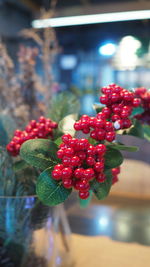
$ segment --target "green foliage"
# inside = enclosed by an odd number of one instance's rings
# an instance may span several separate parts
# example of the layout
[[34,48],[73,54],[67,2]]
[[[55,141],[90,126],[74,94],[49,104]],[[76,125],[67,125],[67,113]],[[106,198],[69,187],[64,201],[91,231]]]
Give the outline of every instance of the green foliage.
[[90,195],[87,199],[83,200],[85,199],[81,199],[79,198],[80,207],[82,208],[86,208],[90,203],[92,198],[93,191],[91,189],[90,191]]
[[144,133],[142,125],[139,120],[134,119],[133,123],[133,127],[130,129],[129,130],[127,133],[128,135],[132,135],[136,137],[143,138],[144,138]]
[[148,125],[142,125],[144,133],[144,138],[149,141],[150,141],[150,126]]
[[16,128],[16,124],[15,122],[10,116],[2,114],[1,116],[0,114],[0,146],[4,146],[4,147],[8,144],[11,137],[12,137],[13,133]]
[[123,161],[123,157],[120,151],[116,149],[108,147],[107,146],[107,150],[105,156],[105,164],[106,168],[113,169],[111,168],[115,168],[121,165]]
[[79,113],[80,107],[79,101],[77,97],[71,93],[69,92],[63,92],[59,94],[58,94],[52,98],[51,105],[48,111],[47,116],[53,120],[57,122],[59,122],[66,116],[70,114],[77,113]]
[[97,113],[101,112],[104,107],[102,104],[95,104],[94,103],[93,108],[96,112]]
[[20,155],[26,162],[32,166],[33,166],[42,170],[44,170],[52,166],[56,165],[59,161],[56,154],[58,148],[56,144],[50,140],[46,139],[33,139],[35,140],[31,140],[27,141],[21,146]]
[[71,189],[65,189],[61,184],[61,183],[56,181],[52,178],[51,177],[51,168],[50,168],[41,173],[41,174],[38,179],[36,187],[36,191],[39,198],[45,205],[54,206],[59,204],[63,202],[67,199],[71,192]]
[[144,111],[145,110],[141,107],[136,107],[138,108],[134,108],[131,115],[133,117],[137,115],[142,114]]
[[107,178],[104,183],[100,183],[94,179],[91,183],[91,188],[98,199],[98,200],[102,200],[102,199],[106,198],[110,191],[112,184],[112,174],[111,169],[110,171],[109,169],[105,171],[105,174]]
[[126,151],[131,152],[135,152],[139,150],[139,148],[135,146],[127,146],[123,144],[119,143],[110,143],[106,146],[109,148],[113,148],[114,149]]
[[29,165],[25,162],[27,161],[21,160],[17,161],[13,164],[13,170],[16,172],[20,170],[22,170],[28,167]]

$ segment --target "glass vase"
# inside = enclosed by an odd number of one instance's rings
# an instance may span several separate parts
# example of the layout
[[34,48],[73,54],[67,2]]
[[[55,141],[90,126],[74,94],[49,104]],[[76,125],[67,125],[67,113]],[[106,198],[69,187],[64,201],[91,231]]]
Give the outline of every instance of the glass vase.
[[72,267],[73,263],[71,251],[71,237],[70,230],[63,205],[59,205],[55,207],[48,207],[43,205],[35,196],[31,197],[0,197],[0,267],[68,267]]

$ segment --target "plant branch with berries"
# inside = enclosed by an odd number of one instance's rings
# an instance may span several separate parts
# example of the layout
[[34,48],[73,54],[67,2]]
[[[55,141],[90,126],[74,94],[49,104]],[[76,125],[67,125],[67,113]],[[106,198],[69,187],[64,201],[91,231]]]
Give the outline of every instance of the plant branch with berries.
[[[123,162],[122,150],[133,151],[137,151],[138,147],[130,147],[117,142],[117,134],[130,134],[134,135],[134,131],[137,126],[137,121],[141,125],[140,120],[136,117],[143,113],[143,106],[141,98],[135,92],[127,90],[115,84],[112,84],[101,89],[103,95],[100,96],[100,110],[94,118],[87,115],[82,115],[78,121],[74,121],[72,132],[63,134],[62,120],[58,124],[48,119],[42,117],[37,121],[31,121],[24,131],[16,131],[13,139],[7,146],[8,152],[13,156],[20,156],[26,163],[37,168],[40,173],[36,185],[36,192],[39,198],[44,204],[52,206],[57,205],[65,201],[69,196],[73,190],[77,191],[81,205],[86,206],[91,198],[93,193],[100,200],[105,198],[109,193],[113,184],[117,182],[120,171],[120,167]],[[56,138],[54,130],[58,127],[62,138]],[[69,121],[69,116],[64,121]]]

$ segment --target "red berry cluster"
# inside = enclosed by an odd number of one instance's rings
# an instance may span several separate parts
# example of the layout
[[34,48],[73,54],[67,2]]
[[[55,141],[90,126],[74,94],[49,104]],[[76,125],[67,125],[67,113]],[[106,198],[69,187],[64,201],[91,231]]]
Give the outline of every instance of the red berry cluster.
[[90,133],[90,137],[98,141],[102,141],[105,140],[111,142],[116,139],[115,138],[116,135],[115,130],[130,128],[132,124],[131,120],[129,118],[132,112],[133,108],[138,107],[141,102],[139,98],[135,98],[135,94],[124,89],[118,85],[112,84],[107,87],[103,87],[102,90],[103,95],[99,98],[101,103],[107,105],[102,110],[96,117],[90,117],[87,115],[83,115],[74,125],[75,131],[82,131],[85,135]]
[[150,125],[150,91],[149,91],[145,88],[141,87],[143,88],[139,88],[135,89],[135,93],[136,97],[138,97],[141,101],[141,106],[143,107],[144,111],[143,113],[136,116],[135,117],[140,120],[140,121],[149,125]]
[[[96,117],[90,117],[87,115],[83,115],[80,119],[79,121],[75,122],[74,127],[75,130],[77,131],[81,131],[85,134],[91,133],[90,134],[91,138],[96,139],[94,140],[101,141],[106,140],[110,142],[111,142],[115,139],[116,133],[115,134],[115,129],[112,122],[107,121],[107,115],[103,112],[99,112]],[[91,130],[92,128],[92,132]]]
[[16,156],[19,154],[21,145],[26,141],[30,139],[45,138],[43,139],[52,138],[53,136],[53,129],[57,128],[58,126],[56,122],[53,122],[53,121],[42,116],[37,120],[39,121],[33,120],[30,121],[30,122],[23,131],[17,129],[14,133],[14,136],[10,143],[7,146],[7,150],[12,156]]
[[116,130],[130,128],[132,124],[131,120],[129,118],[132,112],[133,108],[137,107],[141,104],[141,100],[140,99],[135,97],[135,93],[127,90],[115,84],[112,84],[107,87],[103,87],[101,90],[103,94],[100,98],[101,103],[106,105],[106,107],[102,109],[102,113],[106,115],[107,118],[114,122],[114,126]]
[[112,185],[113,185],[119,181],[118,176],[120,173],[120,167],[116,167],[118,168],[113,168],[112,171],[113,178],[112,179]]
[[73,138],[68,134],[64,134],[62,138],[63,143],[61,144],[57,153],[58,158],[61,159],[62,163],[55,166],[52,172],[53,179],[62,181],[62,185],[66,188],[73,188],[79,191],[79,196],[81,199],[85,199],[89,197],[89,192],[90,186],[89,182],[95,178],[96,178],[99,183],[103,183],[106,179],[104,172],[104,157],[106,150],[106,146],[103,144],[99,144],[96,146],[91,145],[87,139],[79,139]]

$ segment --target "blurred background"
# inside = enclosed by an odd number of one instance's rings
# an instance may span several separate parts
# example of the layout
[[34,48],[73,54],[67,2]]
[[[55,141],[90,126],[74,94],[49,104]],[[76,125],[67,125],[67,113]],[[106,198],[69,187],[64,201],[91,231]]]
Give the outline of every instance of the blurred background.
[[[25,121],[41,112],[45,112],[45,104],[54,94],[58,100],[61,93],[74,94],[81,106],[80,113],[94,114],[93,104],[98,102],[99,88],[111,83],[116,83],[128,89],[139,87],[150,88],[150,0],[61,0],[56,1],[40,0],[0,0],[0,78],[6,87],[0,87],[1,97],[1,102],[6,103],[10,108],[10,103],[14,103],[15,98],[17,102],[14,115]],[[114,188],[108,200],[98,203],[95,199],[85,212],[71,202],[67,207],[71,230],[75,233],[86,235],[101,235],[108,236],[115,240],[123,242],[135,242],[150,246],[150,183],[149,150],[150,146],[147,141],[131,138],[130,144],[139,145],[142,153],[125,154],[127,159],[123,166],[120,181]],[[36,88],[36,97],[39,104],[39,109],[35,111],[34,106],[35,102],[34,88]],[[25,109],[17,109],[21,103],[25,103]],[[29,115],[22,119],[21,111],[24,117],[28,107]],[[14,77],[19,77],[19,83],[15,80]],[[29,87],[34,89],[27,94]],[[86,15],[98,15],[90,18]],[[17,88],[21,88],[22,96],[19,92]],[[5,109],[2,104],[1,110]],[[12,91],[16,93],[11,95]],[[7,99],[8,93],[10,99]],[[77,16],[72,18],[69,16]]]

